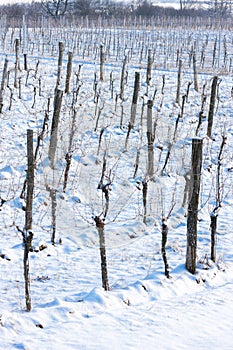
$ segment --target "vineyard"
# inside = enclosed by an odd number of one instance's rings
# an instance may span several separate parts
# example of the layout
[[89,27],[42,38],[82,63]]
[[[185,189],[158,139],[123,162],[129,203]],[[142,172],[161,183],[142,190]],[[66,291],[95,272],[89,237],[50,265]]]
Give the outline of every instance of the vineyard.
[[7,27],[2,18],[0,45],[1,62],[0,67],[0,223],[1,241],[0,245],[1,281],[0,338],[5,349],[139,349],[143,347],[163,349],[216,348],[230,349],[233,340],[230,327],[232,308],[233,261],[232,256],[233,154],[232,142],[233,128],[232,118],[233,82],[233,36],[230,26],[198,25],[191,21],[184,23],[163,22],[154,28],[138,23],[107,26],[102,20],[94,24],[84,18],[78,26],[71,23],[53,27],[44,18],[39,26],[30,27],[24,20],[21,27]]

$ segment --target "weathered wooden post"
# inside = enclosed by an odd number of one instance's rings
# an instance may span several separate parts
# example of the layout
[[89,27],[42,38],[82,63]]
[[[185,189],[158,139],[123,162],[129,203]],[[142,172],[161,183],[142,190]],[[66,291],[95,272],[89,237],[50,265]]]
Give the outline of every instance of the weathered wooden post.
[[212,134],[213,119],[214,113],[215,103],[216,97],[217,85],[218,81],[218,77],[216,76],[214,76],[211,88],[210,106],[209,107],[208,119],[207,136],[210,138]]
[[65,92],[66,94],[69,93],[70,80],[72,72],[72,65],[73,53],[71,52],[69,52],[68,55],[67,70],[66,75]]
[[139,89],[140,87],[140,74],[139,72],[135,72],[134,89],[132,102],[131,107],[131,114],[129,123],[128,128],[128,130],[125,143],[125,150],[127,150],[127,145],[129,136],[131,131],[134,127],[136,116],[137,105]]
[[193,66],[194,82],[194,87],[195,91],[199,92],[198,91],[198,87],[197,72],[196,57],[196,52],[194,48],[192,53],[193,59]]
[[58,64],[57,79],[55,91],[56,93],[56,91],[59,87],[61,80],[62,64],[63,57],[65,46],[64,48],[64,44],[63,42],[59,42],[59,49]]
[[29,267],[29,253],[31,249],[31,244],[33,236],[32,232],[30,231],[32,228],[32,207],[33,201],[34,179],[34,163],[33,140],[33,131],[29,129],[27,131],[27,158],[28,162],[27,171],[27,189],[26,202],[25,223],[25,227],[23,233],[24,255],[23,263],[24,265],[25,292],[26,308],[27,312],[31,310],[30,284]]
[[161,248],[161,252],[164,264],[165,270],[165,275],[168,279],[170,277],[169,274],[169,267],[166,254],[166,247],[168,232],[168,228],[167,221],[164,217],[162,220],[162,237]]
[[120,97],[122,101],[124,98],[124,90],[126,77],[125,76],[125,71],[127,60],[127,56],[125,55],[122,68],[121,74],[120,89]]
[[154,147],[153,149],[154,141],[154,136],[152,120],[152,112],[153,102],[152,100],[148,100],[147,107],[147,131],[148,149],[148,167],[147,172],[150,179],[152,179],[154,175]]
[[100,81],[104,81],[104,66],[105,56],[104,49],[104,45],[100,45]]
[[94,219],[98,233],[99,237],[100,250],[101,264],[102,282],[102,286],[106,292],[110,290],[108,281],[107,262],[106,251],[105,238],[104,225],[104,221],[98,216],[97,215]]
[[146,80],[146,84],[149,85],[150,85],[151,77],[152,65],[153,61],[151,53],[153,51],[150,49],[148,49],[148,56],[147,67]]
[[192,158],[191,171],[190,192],[188,208],[187,221],[187,241],[186,262],[186,266],[187,270],[193,274],[195,274],[196,270],[196,259],[197,237],[197,231],[198,209],[199,198],[200,186],[201,175],[202,161],[202,148],[203,140],[199,138],[194,138],[192,141]]
[[177,83],[176,99],[176,103],[179,104],[180,104],[180,96],[181,82],[182,66],[182,60],[179,60],[178,72]]
[[14,87],[17,88],[18,88],[18,72],[20,69],[20,40],[18,39],[16,39],[15,44],[16,61],[15,64],[15,70]]
[[49,151],[48,155],[50,162],[50,166],[53,170],[54,166],[55,157],[57,146],[58,129],[60,113],[62,102],[62,98],[63,94],[62,90],[57,89],[56,92],[54,105],[54,109],[52,122],[50,140]]
[[3,100],[6,86],[8,74],[8,61],[7,56],[5,59],[3,71],[1,84],[0,97],[0,113],[2,113],[3,101]]

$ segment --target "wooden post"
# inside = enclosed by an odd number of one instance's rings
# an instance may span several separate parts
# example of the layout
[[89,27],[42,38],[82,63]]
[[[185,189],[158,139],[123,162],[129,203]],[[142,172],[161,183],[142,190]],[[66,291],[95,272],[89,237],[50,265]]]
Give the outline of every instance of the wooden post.
[[207,136],[210,138],[212,134],[213,118],[215,105],[216,95],[217,87],[218,77],[216,76],[214,76],[211,88],[210,106],[209,107],[208,121]]
[[152,64],[153,62],[151,53],[151,49],[148,49],[148,56],[147,67],[146,82],[147,85],[150,85],[151,77]]
[[169,266],[167,261],[166,252],[166,246],[168,231],[168,226],[165,218],[163,218],[162,221],[162,237],[161,252],[164,263],[165,271],[165,275],[168,279],[169,277]]
[[54,246],[55,245],[56,227],[56,215],[57,203],[56,192],[57,192],[55,188],[48,186],[50,185],[46,185],[46,189],[49,193],[51,200],[51,211],[52,221],[51,219],[52,225],[51,242]]
[[1,84],[0,97],[0,113],[2,113],[3,101],[3,99],[5,91],[7,81],[8,71],[7,73],[8,65],[8,61],[7,56],[5,59],[3,71]]
[[26,231],[31,229],[32,227],[32,207],[33,199],[34,179],[34,164],[33,143],[33,132],[30,128],[27,131],[27,156],[28,160],[27,179],[27,189],[26,204],[25,223],[25,227]]
[[197,76],[197,72],[196,57],[196,52],[194,48],[193,50],[193,54],[192,52],[193,58],[193,66],[194,82],[194,87],[195,91],[199,92],[198,91],[198,85]]
[[127,56],[125,55],[123,63],[121,75],[120,88],[120,97],[122,101],[124,98],[124,94],[125,78],[125,69],[127,61]]
[[58,66],[57,79],[55,91],[57,90],[60,84],[61,78],[62,66],[62,62],[64,51],[64,44],[63,42],[59,42],[59,51],[58,62]]
[[154,135],[152,123],[152,112],[153,102],[152,100],[148,100],[147,107],[147,131],[148,149],[148,166],[147,173],[150,179],[153,178],[154,174],[154,150],[153,146],[154,142]]
[[104,81],[104,63],[105,59],[104,46],[102,45],[100,45],[100,80],[103,81]]
[[108,281],[107,262],[106,252],[105,237],[104,226],[104,222],[100,217],[96,216],[94,219],[99,236],[100,251],[101,263],[102,284],[102,286],[106,292],[110,290]]
[[129,136],[131,131],[134,127],[136,116],[137,105],[139,89],[140,87],[140,74],[139,72],[135,72],[135,76],[134,87],[133,97],[131,107],[131,112],[130,121],[128,126],[128,130],[125,143],[125,150],[127,149],[127,145]]
[[142,181],[142,186],[143,186],[142,190],[143,200],[143,206],[144,210],[143,219],[143,223],[146,224],[147,218],[147,200],[148,186],[148,182],[146,179]]
[[217,221],[218,213],[214,211],[213,211],[210,216],[211,222],[210,226],[211,230],[211,260],[214,262],[216,262],[216,241],[217,225]]
[[199,198],[200,186],[201,175],[202,159],[202,143],[203,145],[202,139],[194,138],[192,141],[192,155],[191,176],[191,180],[190,195],[188,207],[187,222],[187,241],[186,262],[186,266],[187,270],[193,274],[195,274],[196,270],[196,259],[197,237],[197,231],[198,209]]
[[20,40],[18,39],[16,39],[15,46],[16,55],[15,70],[14,87],[17,88],[18,88],[18,72],[20,69],[20,56],[19,58],[20,50]]
[[27,172],[27,190],[26,203],[25,224],[25,228],[23,232],[24,254],[23,265],[24,263],[24,272],[25,288],[25,292],[26,310],[29,311],[31,310],[30,283],[29,268],[29,253],[31,249],[31,244],[33,236],[32,232],[30,231],[32,227],[32,207],[33,201],[34,179],[34,163],[33,140],[33,131],[29,129],[27,131],[27,157],[28,161]]
[[24,53],[24,70],[27,71],[28,70],[27,61],[27,55],[28,54]]
[[176,103],[179,104],[180,104],[180,95],[181,81],[182,65],[182,60],[179,60],[178,72],[177,85],[176,99]]
[[68,59],[67,68],[66,77],[65,92],[66,94],[69,93],[70,80],[72,71],[72,64],[73,54],[74,53],[70,52],[68,54]]
[[62,99],[63,93],[62,91],[58,89],[56,92],[55,99],[53,117],[52,122],[50,139],[49,152],[48,156],[50,161],[50,167],[53,168],[54,168],[55,155],[57,146],[58,129],[60,113],[62,103]]

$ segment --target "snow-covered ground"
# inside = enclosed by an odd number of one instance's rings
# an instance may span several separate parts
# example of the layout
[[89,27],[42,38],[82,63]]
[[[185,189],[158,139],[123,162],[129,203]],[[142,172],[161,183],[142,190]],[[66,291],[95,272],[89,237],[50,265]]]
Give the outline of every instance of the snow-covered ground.
[[[56,34],[50,29],[42,35],[33,31],[24,34],[24,48],[28,53],[28,73],[23,70],[23,54],[19,55],[22,69],[18,72],[20,90],[14,86],[14,68],[15,62],[14,45],[9,28],[5,41],[1,42],[2,72],[6,53],[8,54],[10,75],[4,97],[3,108],[0,118],[0,194],[1,198],[0,225],[1,302],[0,307],[0,336],[2,349],[46,350],[73,349],[169,349],[232,349],[233,278],[232,159],[232,50],[231,46],[232,34],[228,32],[185,31],[124,31],[96,29],[76,31],[71,32],[59,30]],[[193,276],[185,269],[187,204],[184,193],[190,167],[192,138],[195,137],[203,99],[202,91],[207,100],[203,105],[203,118],[197,136],[203,138],[203,160],[198,229],[197,272]],[[33,215],[33,250],[30,254],[30,288],[32,307],[30,312],[25,312],[22,235],[16,227],[24,228],[25,200],[20,197],[27,169],[26,133],[29,128],[34,131],[34,146],[41,131],[46,111],[49,118],[36,162]],[[55,170],[51,170],[48,159],[48,149],[53,108],[53,98],[57,75],[57,49],[59,39],[65,43],[60,89],[64,90],[68,49],[74,51],[70,94],[64,94],[60,118],[57,156]],[[105,222],[106,245],[110,291],[102,290],[98,234],[93,219],[105,211],[103,192],[98,188],[105,155],[106,161],[104,183],[111,183],[109,192],[110,202]],[[216,204],[216,175],[222,136],[228,137],[221,156],[220,185],[221,208],[218,215],[217,254],[216,264],[210,260],[210,215]],[[154,178],[150,180],[147,175],[147,101],[154,97],[153,118],[155,125],[154,160]],[[135,127],[130,133],[126,151],[125,145],[133,93],[135,71],[140,72],[140,88]],[[212,138],[206,138],[207,123],[212,79],[214,75],[219,75],[218,98],[216,102]],[[183,60],[181,98],[186,94],[183,117],[179,119],[175,138],[173,132],[182,106],[175,103],[177,88],[177,47],[182,47],[179,57]],[[168,238],[166,247],[170,278],[165,277],[161,249],[161,219],[170,213]],[[65,164],[65,158],[69,145],[69,137],[75,110],[75,135],[72,145],[72,161],[66,193],[62,192]],[[51,245],[51,201],[46,185],[56,189],[57,207],[56,245]],[[190,63],[190,47],[196,43],[199,92],[194,90],[192,67]],[[99,81],[99,42],[106,43],[105,80]],[[146,86],[147,47],[155,51],[150,87]],[[120,100],[120,79],[124,54],[128,55],[124,100]],[[142,181],[148,181],[146,224],[143,223],[144,213],[142,194]],[[162,172],[167,153],[172,142],[171,154],[166,169]],[[215,61],[212,66],[213,42],[218,39]],[[134,177],[136,154],[140,150],[138,171]],[[117,51],[117,41],[112,40],[115,34],[122,50]],[[77,73],[80,65],[81,69],[77,85]],[[205,60],[198,64],[204,52]],[[13,34],[13,38],[18,36],[17,29]],[[111,36],[111,46],[107,45]],[[43,245],[47,248],[38,250]]]

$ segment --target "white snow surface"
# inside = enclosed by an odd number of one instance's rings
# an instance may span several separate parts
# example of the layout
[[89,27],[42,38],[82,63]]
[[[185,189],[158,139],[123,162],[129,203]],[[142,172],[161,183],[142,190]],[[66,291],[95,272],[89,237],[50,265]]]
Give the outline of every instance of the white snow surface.
[[[10,79],[4,95],[3,109],[0,118],[0,196],[4,201],[0,208],[0,286],[0,348],[7,350],[64,350],[74,349],[89,350],[216,349],[229,350],[233,348],[232,316],[233,312],[233,215],[232,156],[233,152],[232,69],[224,59],[223,37],[227,44],[229,61],[232,54],[232,32],[198,31],[187,30],[149,34],[149,44],[155,51],[151,82],[148,90],[146,84],[147,55],[137,56],[146,31],[132,32],[137,40],[132,54],[127,63],[128,78],[125,87],[125,100],[115,99],[120,90],[120,79],[124,52],[108,51],[105,63],[105,81],[99,82],[98,42],[111,32],[104,29],[97,43],[88,30],[79,34],[74,51],[70,94],[63,95],[55,170],[51,170],[47,155],[53,109],[53,97],[57,72],[57,40],[66,40],[60,89],[64,90],[69,42],[75,35],[56,37],[50,30],[39,39],[45,42],[43,48],[33,41],[37,34],[32,31],[24,44],[28,51],[29,76],[22,68],[18,73],[21,83],[21,97],[14,85],[14,68],[15,58],[9,37],[1,47],[1,74],[6,54],[9,60]],[[31,312],[25,310],[23,263],[24,251],[21,232],[15,227],[24,228],[25,200],[20,197],[26,175],[27,163],[26,135],[28,127],[34,131],[34,146],[41,131],[49,97],[50,101],[48,126],[36,161],[33,215],[33,252],[29,253]],[[197,270],[194,276],[185,269],[187,205],[184,201],[185,177],[190,169],[192,137],[203,137],[203,161],[198,219],[197,258]],[[184,116],[179,120],[177,132],[166,169],[161,173],[181,106],[175,102],[177,82],[176,48],[163,49],[172,37],[175,46],[184,41],[182,57],[184,64],[182,76],[181,96],[186,94],[188,82],[193,81],[192,68],[188,64],[190,46],[195,40],[199,56],[208,35],[205,66],[198,66],[199,92],[195,91],[192,83],[184,108]],[[107,161],[104,183],[111,182],[109,210],[105,222],[106,245],[110,291],[102,289],[98,233],[93,218],[104,212],[104,196],[98,188],[105,153]],[[222,135],[228,137],[221,157],[220,178],[221,207],[218,214],[216,264],[210,260],[210,215],[216,204],[216,175]],[[149,181],[147,174],[146,102],[154,96],[153,118],[156,122],[154,149],[154,178]],[[80,87],[75,106],[76,114],[75,136],[72,148],[72,161],[66,193],[62,191],[66,155],[72,117],[72,98],[77,88],[75,74],[81,64]],[[206,138],[208,108],[213,75],[219,75],[218,100],[215,110],[212,139]],[[135,71],[140,71],[140,88],[135,128],[131,131],[126,151],[125,142],[129,122]],[[57,220],[56,245],[51,245],[51,202],[45,184],[57,189]],[[170,278],[164,276],[164,266],[161,254],[161,220],[172,210],[168,220],[168,237],[166,247]],[[146,225],[143,221],[142,181],[148,180],[148,196]],[[202,123],[197,135],[196,130],[202,102],[203,85],[207,96]],[[216,65],[211,68],[213,41],[216,36],[220,42]],[[140,148],[140,160],[137,175],[133,177],[136,154]],[[93,81],[95,72],[97,77],[98,105],[94,98]],[[104,130],[99,152],[98,148],[100,131]],[[153,35],[161,36],[155,47]],[[163,75],[166,79],[162,94]],[[23,56],[21,52],[20,59],[23,68]],[[39,61],[37,75],[34,69]],[[14,98],[10,106],[10,93]],[[85,44],[88,37],[91,47]],[[49,42],[50,52],[45,50]],[[41,245],[47,246],[38,252]]]

